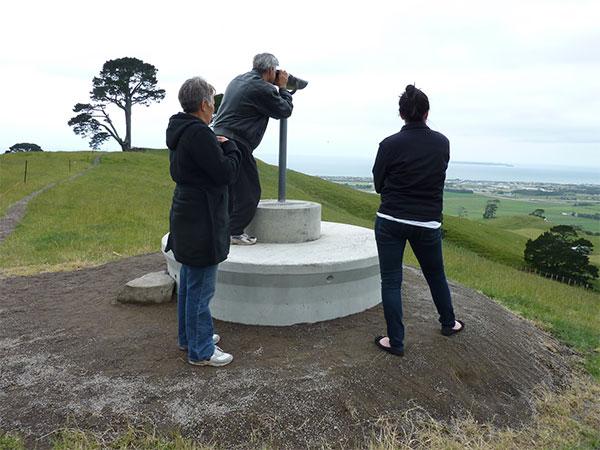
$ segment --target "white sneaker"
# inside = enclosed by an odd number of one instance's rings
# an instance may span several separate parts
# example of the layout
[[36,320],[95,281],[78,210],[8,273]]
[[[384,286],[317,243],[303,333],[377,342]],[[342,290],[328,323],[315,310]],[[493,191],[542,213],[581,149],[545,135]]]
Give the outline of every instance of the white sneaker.
[[[213,334],[212,338],[212,342],[214,346],[215,345],[219,342],[220,342],[220,336],[217,334]],[[187,351],[189,347],[185,346],[178,346],[179,350],[183,351]]]
[[234,235],[230,236],[230,243],[233,245],[252,245],[256,244],[257,240],[257,238],[253,236],[249,236],[248,234],[244,233],[240,235]]
[[210,366],[219,367],[224,366],[232,362],[233,356],[230,354],[223,352],[219,347],[215,346],[214,352],[210,359],[206,360],[194,361],[188,359],[188,363],[192,365],[201,366]]

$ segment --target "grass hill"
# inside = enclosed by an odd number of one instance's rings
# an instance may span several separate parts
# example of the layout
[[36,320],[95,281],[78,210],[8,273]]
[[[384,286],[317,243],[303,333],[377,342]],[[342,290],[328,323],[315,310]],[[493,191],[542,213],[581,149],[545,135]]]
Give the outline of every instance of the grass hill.
[[[67,270],[106,262],[127,256],[158,251],[160,239],[168,229],[168,214],[174,185],[169,176],[167,154],[164,150],[132,153],[102,153],[99,165],[78,178],[68,179],[68,161],[71,160],[71,173],[88,167],[94,155],[88,152],[1,155],[0,160],[0,216],[4,214],[9,204],[51,182],[57,182],[56,186],[33,199],[23,220],[12,235],[0,245],[0,268],[6,275],[27,274],[47,270]],[[471,220],[446,215],[444,223],[445,242],[444,247],[447,272],[450,279],[478,290],[527,318],[532,320],[584,354],[586,368],[600,380],[600,293],[569,286],[520,271],[524,246],[527,239],[541,233],[547,225],[535,218],[506,216],[490,221]],[[316,201],[322,204],[323,220],[371,227],[379,201],[379,197],[289,170],[287,177],[287,198]],[[277,168],[260,162],[259,166],[264,198],[277,198]],[[31,172],[27,184],[20,182],[25,158],[37,172]],[[406,264],[418,265],[413,255],[407,251]]]

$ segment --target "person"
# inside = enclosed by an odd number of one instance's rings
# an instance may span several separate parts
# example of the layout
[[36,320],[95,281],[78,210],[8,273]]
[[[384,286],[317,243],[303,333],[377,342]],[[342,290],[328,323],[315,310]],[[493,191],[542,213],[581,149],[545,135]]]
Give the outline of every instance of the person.
[[179,91],[178,97],[183,111],[171,117],[166,132],[166,139],[169,152],[171,177],[176,182],[170,214],[170,232],[165,252],[172,248],[176,260],[182,264],[180,272],[178,296],[178,341],[180,349],[187,351],[188,362],[193,365],[223,366],[231,362],[233,357],[216,346],[221,337],[213,333],[213,325],[209,304],[214,294],[218,264],[226,259],[229,251],[228,216],[228,186],[236,179],[241,159],[241,154],[235,143],[222,136],[216,136],[208,126],[214,113],[214,88],[200,77],[194,77],[184,82]]
[[285,89],[288,79],[288,73],[284,70],[277,70],[278,59],[270,53],[260,53],[253,58],[253,70],[236,77],[231,81],[226,89],[214,122],[214,130],[216,134],[223,135],[234,141],[242,153],[242,160],[239,177],[229,188],[231,244],[252,245],[256,243],[256,238],[247,235],[244,231],[255,215],[261,194],[261,189],[257,165],[253,153],[260,143],[266,130],[269,118],[281,119],[290,117],[293,108],[292,95]]
[[399,113],[405,124],[399,132],[386,138],[380,143],[373,169],[375,191],[381,194],[381,202],[375,222],[375,234],[380,265],[382,301],[387,328],[387,336],[376,336],[375,341],[378,348],[401,357],[404,353],[404,330],[401,291],[403,253],[408,240],[421,267],[437,309],[443,335],[450,336],[463,330],[465,326],[463,322],[455,319],[450,293],[444,270],[441,237],[441,225],[444,181],[449,158],[449,140],[442,134],[432,130],[426,125],[429,111],[429,101],[424,92],[409,84],[399,100]]

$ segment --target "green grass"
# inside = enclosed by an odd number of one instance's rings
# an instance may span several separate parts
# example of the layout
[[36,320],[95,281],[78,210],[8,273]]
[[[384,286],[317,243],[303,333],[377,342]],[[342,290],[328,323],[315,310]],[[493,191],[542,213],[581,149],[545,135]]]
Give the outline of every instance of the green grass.
[[[173,187],[168,172],[168,160],[166,151],[150,151],[142,153],[102,153],[101,163],[78,178],[62,183],[32,200],[23,221],[0,247],[0,267],[6,274],[21,274],[99,264],[126,256],[159,251],[161,237],[168,229],[168,215]],[[587,369],[600,380],[600,293],[569,286],[517,270],[521,265],[525,240],[551,225],[536,218],[528,216],[515,217],[503,216],[493,221],[471,220],[446,215],[444,223],[445,241],[444,248],[447,271],[450,278],[485,293],[527,318],[534,320],[559,338],[585,354]],[[321,202],[324,220],[372,227],[379,200],[378,196],[295,172],[288,171],[287,197]],[[259,162],[264,198],[277,198],[277,168]],[[414,256],[408,251],[407,263],[417,265]]]
[[65,264],[77,265],[110,261],[123,256],[157,251],[161,236],[168,230],[168,213],[174,183],[170,180],[166,152],[157,151],[144,153],[109,153],[101,155],[101,163],[84,175],[66,183],[62,183],[33,199],[29,204],[27,213],[22,222],[3,245],[0,257],[0,267],[30,266],[43,267]]
[[2,433],[0,430],[0,450],[26,450],[24,444],[21,438],[17,435],[13,433]]
[[[36,152],[28,153],[7,154],[0,156],[0,217],[4,215],[9,205],[10,205],[31,193],[39,190],[51,183],[63,180],[76,173],[81,171],[89,166],[95,156],[92,152]],[[27,163],[27,179],[24,183],[25,160]],[[69,173],[69,161],[71,161],[71,165]]]
[[[573,206],[574,201],[556,200],[552,201],[539,199],[531,200],[503,198],[499,197],[500,201],[497,213],[498,218],[514,216],[526,216],[534,210],[538,208],[544,209],[550,226],[561,224],[576,225],[593,232],[600,232],[600,221],[563,215],[562,213],[574,212],[592,214],[600,212],[600,205],[594,206]],[[445,192],[444,197],[444,214],[458,216],[462,207],[466,209],[470,219],[484,221],[482,215],[489,197],[482,195]],[[493,222],[494,219],[486,221]]]

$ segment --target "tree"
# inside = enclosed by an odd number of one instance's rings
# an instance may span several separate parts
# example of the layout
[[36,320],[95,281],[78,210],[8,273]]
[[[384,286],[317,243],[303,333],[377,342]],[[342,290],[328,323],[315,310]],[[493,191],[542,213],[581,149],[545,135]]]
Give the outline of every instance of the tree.
[[18,143],[8,148],[10,149],[4,153],[32,152],[43,152],[42,148],[38,145],[34,143]]
[[493,199],[495,200],[489,200],[486,205],[483,215],[484,220],[485,219],[492,219],[496,217],[496,212],[498,208],[498,205],[500,201],[497,199]]
[[572,226],[560,225],[552,228],[534,240],[529,239],[526,244],[524,258],[529,265],[543,273],[575,281],[579,283],[586,284],[593,279],[598,278],[599,274],[598,268],[589,263],[589,256],[593,250],[593,244],[588,240],[578,237],[576,230]]
[[530,215],[542,218],[545,218],[545,214],[544,216],[545,210],[543,209],[537,208],[539,209],[536,209],[529,214]]
[[[135,58],[125,57],[105,62],[99,76],[93,78],[93,87],[90,93],[91,103],[77,103],[72,111],[79,114],[69,120],[68,125],[72,127],[75,134],[89,138],[89,144],[91,148],[97,149],[107,140],[111,138],[115,139],[124,151],[131,150],[132,106],[136,104],[149,106],[153,102],[160,102],[165,96],[165,90],[157,88],[156,67]],[[121,138],[113,122],[108,113],[107,107],[112,104],[124,111],[125,119],[125,138]]]

